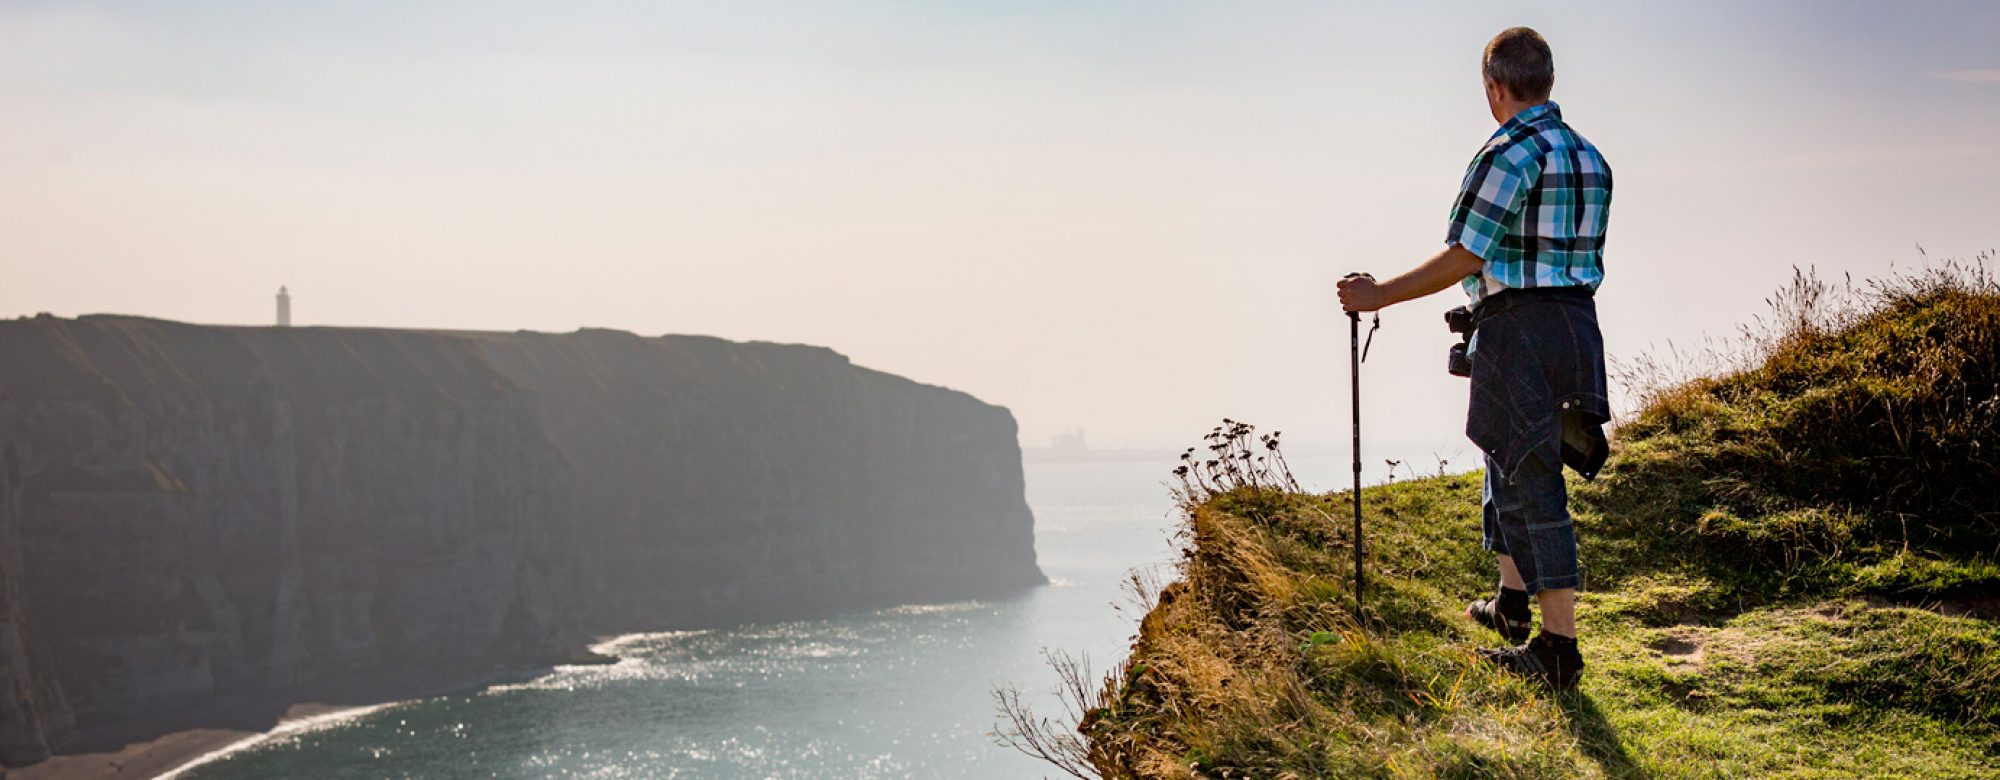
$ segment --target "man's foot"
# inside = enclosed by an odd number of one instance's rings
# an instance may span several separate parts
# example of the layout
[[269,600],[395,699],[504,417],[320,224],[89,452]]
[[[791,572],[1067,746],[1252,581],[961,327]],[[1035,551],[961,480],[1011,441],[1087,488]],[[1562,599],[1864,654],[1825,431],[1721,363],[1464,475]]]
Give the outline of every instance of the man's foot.
[[1574,687],[1584,667],[1584,663],[1573,638],[1550,634],[1545,630],[1531,641],[1516,647],[1478,650],[1479,656],[1504,670],[1540,681],[1557,690],[1566,690]]
[[1503,587],[1496,597],[1470,602],[1465,613],[1473,620],[1497,631],[1509,643],[1525,642],[1532,633],[1532,620],[1526,592]]

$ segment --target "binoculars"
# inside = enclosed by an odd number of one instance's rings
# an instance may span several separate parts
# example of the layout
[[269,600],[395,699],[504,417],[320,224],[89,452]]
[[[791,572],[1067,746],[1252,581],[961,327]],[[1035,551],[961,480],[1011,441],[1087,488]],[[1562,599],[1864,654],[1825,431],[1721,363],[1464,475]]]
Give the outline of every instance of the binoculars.
[[1451,346],[1448,355],[1447,370],[1452,375],[1462,377],[1470,377],[1472,366],[1470,344],[1476,329],[1476,323],[1473,313],[1468,307],[1460,306],[1445,312],[1445,320],[1449,331],[1462,337],[1460,343]]

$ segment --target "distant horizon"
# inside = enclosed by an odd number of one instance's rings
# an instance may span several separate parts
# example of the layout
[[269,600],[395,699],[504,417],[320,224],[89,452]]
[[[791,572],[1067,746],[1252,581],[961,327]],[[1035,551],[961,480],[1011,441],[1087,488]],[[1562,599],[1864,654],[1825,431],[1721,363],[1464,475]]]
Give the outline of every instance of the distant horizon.
[[[490,334],[525,333],[561,334],[600,331],[625,333],[643,338],[687,337],[716,339],[731,342],[820,348],[832,351],[860,367],[970,394],[982,401],[1013,410],[1008,405],[969,391],[859,362],[836,345],[806,342],[732,338],[708,333],[674,332],[649,333],[613,327],[579,326],[565,330],[431,327],[412,327],[389,324],[289,323],[252,323],[206,322],[118,312],[88,312],[72,315],[60,315],[45,311],[18,315],[10,319],[27,320],[42,317],[73,319],[96,317],[140,319],[206,327],[392,330],[444,333]],[[1089,459],[1139,461],[1141,455],[1175,456],[1188,446],[1197,446],[1205,428],[1199,426],[1183,431],[1153,430],[1126,434],[1108,444],[1094,443],[1087,448],[1091,456],[1115,455],[1120,457]],[[1401,438],[1389,441],[1372,434],[1364,448],[1364,467],[1371,483],[1379,480],[1384,470],[1376,465],[1386,455],[1406,463],[1413,453],[1438,457],[1440,443],[1454,447],[1446,451],[1460,459],[1471,444],[1460,439],[1420,440]],[[1088,432],[1088,425],[1069,425],[1033,439],[1024,426],[1018,438],[1026,462],[1055,463],[1046,456],[1062,447],[1054,443],[1070,432]],[[1344,439],[1301,440],[1295,437],[1285,451],[1299,456],[1346,455],[1348,444]],[[1712,349],[1718,341],[1727,341],[1731,349],[1740,347],[1740,331],[1724,336],[1701,334],[1699,341]],[[1918,269],[1896,267],[1892,264],[1884,273],[1849,282],[1877,280]],[[1667,343],[1662,350],[1618,358],[1653,357],[1683,345]],[[1935,263],[1972,258],[1942,258],[1920,253],[1926,260],[1919,268]],[[1744,327],[1766,311],[1756,309],[1746,314],[1738,328]],[[1631,410],[1625,399],[1616,399],[1620,419]],[[1985,249],[1987,265],[2000,261],[2000,253]],[[1371,428],[1383,421],[1372,413],[1363,421]],[[1456,473],[1478,467],[1469,461],[1451,470]],[[1285,430],[1281,427],[1259,425],[1262,430]]]
[[[46,317],[69,320],[108,318],[142,320],[201,327],[260,329],[288,328],[301,329],[382,330],[432,333],[505,334],[521,332],[557,335],[594,331],[626,333],[641,338],[687,337],[708,338],[739,343],[758,343],[775,345],[824,348],[846,357],[845,353],[829,345],[736,339],[697,333],[643,333],[614,328],[580,327],[565,331],[522,329],[409,328],[392,325],[354,325],[319,323],[281,325],[277,323],[225,323],[172,319],[146,315],[112,312],[90,312],[74,315],[57,315],[47,311],[6,318],[23,321]],[[1139,444],[1106,446],[1092,445],[1086,449],[1093,454],[1165,455],[1171,457],[1188,445],[1168,445],[1162,441],[1171,434],[1157,431],[1152,439],[1141,438]],[[1344,445],[1334,442],[1307,443],[1290,447],[1289,452],[1322,453],[1345,452]],[[1025,454],[1033,450],[1055,449],[1051,444],[1037,444],[1023,437],[1019,442]],[[925,384],[921,378],[895,374],[903,378]],[[881,369],[856,362],[858,367],[873,370]],[[1064,432],[1059,432],[1043,441],[1060,438]],[[941,385],[950,391],[960,389]]]

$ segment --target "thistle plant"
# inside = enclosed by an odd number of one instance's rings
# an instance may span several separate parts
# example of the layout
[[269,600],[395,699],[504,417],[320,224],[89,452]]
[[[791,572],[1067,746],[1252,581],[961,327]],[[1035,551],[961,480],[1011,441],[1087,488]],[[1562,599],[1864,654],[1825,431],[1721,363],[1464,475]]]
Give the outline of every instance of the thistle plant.
[[1292,474],[1281,450],[1281,430],[1259,435],[1254,425],[1225,417],[1221,423],[1204,436],[1206,456],[1199,455],[1196,447],[1189,447],[1180,456],[1180,463],[1171,472],[1181,484],[1172,490],[1176,499],[1184,507],[1196,506],[1216,495],[1246,490],[1256,493],[1275,492],[1298,492],[1302,489]]

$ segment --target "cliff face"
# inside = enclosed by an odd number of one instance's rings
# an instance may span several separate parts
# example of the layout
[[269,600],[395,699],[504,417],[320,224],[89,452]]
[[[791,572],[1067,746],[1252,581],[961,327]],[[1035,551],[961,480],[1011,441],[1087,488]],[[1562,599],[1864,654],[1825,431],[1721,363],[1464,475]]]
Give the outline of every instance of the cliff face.
[[30,764],[48,757],[50,742],[67,734],[73,726],[67,704],[52,677],[45,672],[49,664],[45,649],[27,617],[22,592],[22,558],[19,532],[18,475],[11,465],[5,416],[0,414],[0,766]]
[[495,368],[541,401],[549,434],[576,467],[587,624],[595,632],[681,627],[809,614],[836,607],[985,595],[1039,583],[1013,418],[1007,411],[958,393],[855,366],[829,349],[789,345],[741,344],[703,337],[644,338],[609,330],[569,334],[481,334],[470,337]]
[[75,718],[129,717],[222,693],[264,691],[353,672],[548,662],[575,648],[587,634],[752,619],[897,600],[981,595],[1038,583],[1011,414],[966,396],[855,367],[826,349],[597,332],[560,335],[209,327],[127,318],[0,322],[0,659],[0,763],[30,761]]

